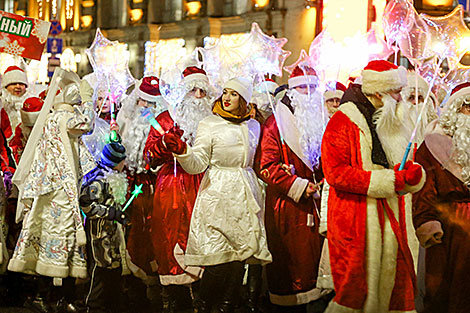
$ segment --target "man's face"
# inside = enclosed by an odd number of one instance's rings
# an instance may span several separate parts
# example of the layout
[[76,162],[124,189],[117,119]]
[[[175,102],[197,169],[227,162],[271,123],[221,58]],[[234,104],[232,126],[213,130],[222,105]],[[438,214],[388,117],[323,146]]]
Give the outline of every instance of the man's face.
[[294,89],[301,94],[307,95],[307,94],[311,93],[316,90],[317,85],[311,84],[313,85],[300,85],[295,87]]
[[139,98],[137,102],[137,105],[141,107],[147,108],[151,107],[155,107],[155,103],[153,102],[148,101],[141,98]]
[[331,115],[337,111],[339,107],[341,98],[332,98],[327,100],[326,99],[325,103],[327,107],[327,109],[330,114]]
[[195,87],[186,94],[189,96],[191,96],[196,98],[199,99],[206,97],[206,91],[200,88]]
[[[416,96],[415,92],[411,92],[410,95],[409,95],[407,100],[408,102],[414,104],[412,105],[416,105]],[[420,94],[418,94],[418,103],[420,103],[424,102],[424,97]]]
[[22,83],[13,83],[6,86],[7,91],[11,93],[13,95],[19,97],[23,96],[26,92],[26,85]]

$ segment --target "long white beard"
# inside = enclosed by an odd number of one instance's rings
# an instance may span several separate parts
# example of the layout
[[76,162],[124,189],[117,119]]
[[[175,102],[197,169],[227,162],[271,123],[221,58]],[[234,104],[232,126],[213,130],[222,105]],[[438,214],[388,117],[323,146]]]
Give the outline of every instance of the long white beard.
[[457,114],[456,129],[454,134],[452,138],[454,150],[452,152],[452,158],[454,162],[462,167],[462,171],[461,175],[465,185],[470,188],[470,116],[460,113]]
[[322,103],[322,95],[316,91],[313,92],[309,95],[302,94],[293,89],[286,92],[291,102],[291,104],[294,110],[294,116],[296,121],[296,125],[299,130],[301,135],[300,139],[300,143],[305,157],[315,166],[319,163],[321,151],[321,145],[323,133],[328,119],[328,115]]
[[[430,98],[427,103],[425,108],[415,136],[414,142],[421,144],[424,139],[425,130],[428,124],[434,120],[438,118],[437,114],[433,106],[432,100]],[[407,109],[406,113],[405,120],[413,130],[416,125],[417,119],[424,105],[424,102],[419,102],[417,106],[410,102],[406,100],[402,101],[404,105]]]
[[177,124],[184,132],[182,139],[191,146],[193,145],[196,135],[198,126],[200,121],[206,117],[212,114],[212,112],[209,100],[207,97],[201,98],[196,98],[192,96],[186,96],[183,100],[181,104],[178,104],[172,113],[172,117]]
[[275,102],[274,97],[270,94],[266,94],[265,92],[261,93],[257,92],[253,94],[251,102],[256,104],[259,111],[265,120],[272,114],[272,106],[273,106]]
[[18,96],[13,95],[4,88],[3,87],[1,95],[1,101],[2,105],[9,117],[13,133],[17,125],[21,123],[21,119],[20,110],[22,108],[24,101],[28,96],[28,93],[26,93],[22,96],[18,97]]
[[142,108],[134,110],[135,114],[133,119],[130,123],[127,129],[125,136],[123,136],[123,144],[126,149],[126,163],[128,168],[132,173],[135,172],[140,173],[145,171],[145,166],[146,166],[143,154],[148,135],[150,131],[151,126],[147,119],[141,116]]
[[376,111],[373,117],[379,139],[389,162],[393,165],[397,164],[401,162],[413,129],[411,124],[409,122],[407,114],[409,113],[404,103],[399,103],[389,95],[385,94],[382,99],[384,106]]
[[126,197],[127,193],[128,185],[127,175],[125,173],[114,171],[116,170],[111,170],[103,173],[110,187],[110,191],[113,196],[116,203],[123,205],[126,201]]

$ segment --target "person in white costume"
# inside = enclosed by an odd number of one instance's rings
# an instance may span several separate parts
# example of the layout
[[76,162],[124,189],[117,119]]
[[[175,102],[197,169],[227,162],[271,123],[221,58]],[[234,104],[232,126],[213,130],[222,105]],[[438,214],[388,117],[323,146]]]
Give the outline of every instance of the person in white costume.
[[205,266],[205,271],[202,278],[199,297],[196,301],[196,312],[210,312],[214,297],[214,290],[221,291],[221,298],[218,304],[218,312],[233,312],[243,275],[245,262],[265,264],[271,262],[272,258],[267,246],[264,222],[264,202],[260,185],[252,168],[254,157],[260,134],[260,126],[258,122],[250,118],[250,111],[247,103],[251,100],[252,89],[251,82],[244,78],[239,77],[229,80],[225,85],[222,97],[215,102],[213,109],[214,115],[207,117],[199,123],[194,147],[189,147],[179,138],[177,130],[170,131],[164,138],[164,142],[168,149],[173,152],[179,162],[186,172],[194,174],[206,171],[198,193],[191,221],[188,243],[185,258],[186,265]]

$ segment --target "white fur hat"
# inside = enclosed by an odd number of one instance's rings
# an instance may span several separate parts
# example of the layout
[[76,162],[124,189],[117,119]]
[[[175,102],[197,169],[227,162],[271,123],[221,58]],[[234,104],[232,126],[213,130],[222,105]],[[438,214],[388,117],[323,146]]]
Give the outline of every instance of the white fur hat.
[[227,88],[232,89],[239,93],[244,99],[248,104],[251,100],[253,87],[251,82],[249,79],[242,77],[237,77],[231,79],[225,83],[224,88]]
[[4,88],[11,84],[16,83],[20,83],[24,84],[28,87],[28,83],[26,73],[20,67],[16,66],[9,66],[4,73],[2,77],[1,87]]
[[384,60],[373,60],[362,70],[362,92],[365,94],[370,94],[381,93],[402,88],[407,85],[407,70],[403,67],[398,67],[392,63]]

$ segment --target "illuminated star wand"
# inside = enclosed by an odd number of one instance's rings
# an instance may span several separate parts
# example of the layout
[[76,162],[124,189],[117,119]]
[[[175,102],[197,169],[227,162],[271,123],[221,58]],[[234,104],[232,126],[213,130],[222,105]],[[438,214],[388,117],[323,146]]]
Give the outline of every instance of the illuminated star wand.
[[131,196],[126,203],[122,211],[123,212],[128,208],[133,201],[139,194],[143,193],[142,188],[143,184],[138,185],[140,186],[135,185],[135,189],[132,191]]

